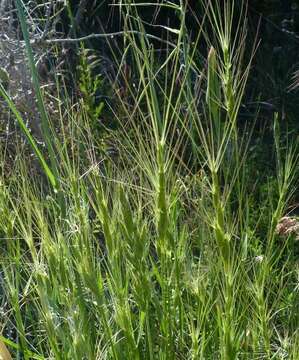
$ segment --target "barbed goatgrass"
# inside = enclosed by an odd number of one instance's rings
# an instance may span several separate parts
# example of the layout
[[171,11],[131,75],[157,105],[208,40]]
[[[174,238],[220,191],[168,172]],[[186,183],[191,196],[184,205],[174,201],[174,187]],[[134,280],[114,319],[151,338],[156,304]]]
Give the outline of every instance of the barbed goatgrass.
[[[89,109],[81,102],[74,106],[67,100],[57,99],[61,135],[51,131],[51,148],[55,150],[55,173],[35,146],[35,141],[4,89],[0,90],[9,104],[51,183],[57,180],[64,207],[55,191],[41,186],[40,179],[31,178],[29,166],[21,159],[17,159],[14,175],[8,181],[3,177],[0,184],[0,230],[3,248],[0,266],[2,278],[1,287],[8,308],[4,316],[5,330],[1,338],[10,350],[25,359],[175,359],[251,359],[261,356],[267,359],[282,358],[298,359],[298,316],[295,278],[299,275],[294,250],[278,241],[276,227],[291,201],[297,175],[298,155],[293,146],[282,149],[277,118],[275,124],[278,199],[273,199],[270,190],[263,204],[250,205],[251,197],[247,192],[249,179],[245,176],[248,139],[243,143],[236,124],[251,63],[244,64],[243,56],[246,37],[246,22],[234,29],[233,24],[236,17],[234,1],[226,1],[222,13],[220,1],[207,1],[204,21],[201,25],[195,45],[204,38],[210,50],[205,60],[190,43],[185,22],[186,10],[184,3],[171,5],[181,21],[177,29],[169,29],[172,39],[165,56],[159,61],[135,4],[122,2],[125,28],[124,50],[119,57],[116,49],[111,48],[119,74],[125,76],[124,65],[130,63],[134,77],[125,82],[127,101],[119,91],[115,91],[118,107],[111,110],[119,124],[118,130],[110,132],[110,139],[117,149],[117,159],[96,158],[100,141],[90,129]],[[260,217],[267,222],[267,230],[260,235],[257,222]],[[8,329],[14,329],[8,340]],[[36,72],[31,60],[31,72]]]

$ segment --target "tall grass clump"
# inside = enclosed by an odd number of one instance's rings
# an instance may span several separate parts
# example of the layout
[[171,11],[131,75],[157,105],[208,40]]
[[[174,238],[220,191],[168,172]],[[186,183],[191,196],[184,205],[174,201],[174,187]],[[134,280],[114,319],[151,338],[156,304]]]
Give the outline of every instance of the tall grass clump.
[[[179,27],[162,26],[167,37],[163,42],[164,50],[159,57],[138,10],[147,4],[120,2],[125,32],[120,48],[110,46],[117,72],[113,87],[115,92],[113,105],[106,104],[118,125],[117,130],[104,129],[112,151],[102,152],[102,139],[93,127],[98,108],[91,98],[73,104],[68,98],[56,100],[60,134],[52,132],[51,149],[54,153],[60,196],[32,174],[21,152],[9,179],[1,172],[0,207],[1,260],[2,330],[1,340],[16,358],[33,359],[249,359],[262,358],[269,359],[298,358],[298,265],[295,229],[279,237],[277,227],[292,201],[298,174],[298,149],[288,141],[285,145],[280,136],[278,116],[272,121],[277,174],[265,184],[257,184],[265,189],[260,203],[252,194],[252,180],[248,174],[250,137],[244,135],[247,130],[240,126],[238,120],[254,49],[246,64],[245,55],[247,21],[239,21],[234,1],[206,1],[205,12],[192,45],[186,26],[186,8],[184,4],[164,3],[179,19]],[[24,132],[40,160],[47,156],[36,152],[33,137],[24,127]],[[22,124],[8,94],[1,90],[20,124]],[[87,63],[82,59],[88,78],[93,79]],[[209,50],[205,54],[198,52],[203,42]],[[242,19],[246,19],[246,4],[242,8]],[[50,174],[50,166],[41,168]],[[126,90],[118,88],[121,82]]]

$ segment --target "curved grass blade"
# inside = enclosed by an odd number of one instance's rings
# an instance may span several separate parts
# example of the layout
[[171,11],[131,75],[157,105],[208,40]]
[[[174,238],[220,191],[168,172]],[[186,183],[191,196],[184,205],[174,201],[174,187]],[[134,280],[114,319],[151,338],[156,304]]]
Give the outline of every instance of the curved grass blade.
[[12,112],[15,116],[20,127],[24,135],[25,135],[31,146],[31,147],[38,158],[42,167],[44,172],[48,178],[55,191],[57,190],[57,184],[58,184],[57,180],[55,176],[48,165],[44,157],[38,147],[33,137],[27,127],[21,115],[17,109],[14,103],[9,96],[5,90],[2,84],[0,82],[0,94],[4,99]]
[[49,119],[48,114],[46,110],[43,98],[39,81],[37,70],[36,68],[28,30],[28,24],[27,26],[24,10],[24,3],[20,0],[16,0],[16,5],[19,19],[25,43],[27,55],[30,71],[32,78],[32,82],[35,92],[37,100],[37,104],[41,119],[41,124],[42,132],[47,148],[50,158],[51,166],[52,170],[55,174],[56,178],[58,178],[57,161],[54,152],[53,145],[51,139],[51,135],[49,123]]

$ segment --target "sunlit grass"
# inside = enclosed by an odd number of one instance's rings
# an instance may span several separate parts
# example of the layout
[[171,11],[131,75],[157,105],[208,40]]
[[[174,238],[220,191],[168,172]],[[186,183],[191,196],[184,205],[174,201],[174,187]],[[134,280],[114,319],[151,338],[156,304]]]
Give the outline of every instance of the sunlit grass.
[[[223,17],[218,2],[207,4],[205,22],[199,32],[197,43],[204,38],[210,49],[205,62],[190,45],[186,31],[184,6],[171,5],[180,17],[180,28],[168,29],[172,36],[172,46],[159,62],[144,29],[136,7],[123,4],[127,28],[139,32],[126,34],[123,56],[119,58],[115,50],[115,61],[121,75],[126,75],[122,70],[128,60],[134,74],[134,82],[126,82],[128,100],[115,91],[115,108],[110,109],[118,123],[118,130],[107,130],[115,155],[103,155],[102,142],[91,129],[89,113],[82,100],[73,106],[68,100],[57,99],[60,133],[52,136],[51,146],[55,151],[55,177],[46,163],[46,156],[38,152],[27,128],[22,128],[38,158],[49,180],[59,178],[59,193],[31,174],[31,167],[21,155],[16,162],[13,175],[7,179],[3,173],[0,180],[1,290],[3,298],[3,340],[11,352],[25,359],[246,359],[298,359],[298,263],[293,235],[280,239],[275,230],[278,222],[286,213],[298,179],[298,149],[291,145],[283,146],[280,137],[277,117],[274,124],[274,140],[276,151],[276,176],[269,184],[262,203],[254,202],[248,189],[252,181],[245,171],[249,162],[247,150],[250,139],[245,140],[237,125],[238,116],[250,67],[243,62],[246,30],[246,22],[233,31],[234,2],[227,1]],[[207,34],[204,26],[213,28],[214,34]]]

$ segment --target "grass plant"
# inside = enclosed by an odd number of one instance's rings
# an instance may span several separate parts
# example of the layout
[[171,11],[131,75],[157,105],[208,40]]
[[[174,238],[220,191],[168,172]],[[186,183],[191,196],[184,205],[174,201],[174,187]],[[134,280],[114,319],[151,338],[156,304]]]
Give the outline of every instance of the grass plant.
[[[277,116],[273,121],[276,152],[276,178],[270,182],[262,203],[253,202],[249,189],[252,182],[246,171],[250,159],[247,150],[251,139],[245,139],[238,125],[238,117],[250,68],[243,60],[246,41],[246,23],[233,27],[236,18],[234,0],[226,1],[223,13],[220,1],[206,1],[206,13],[195,42],[205,41],[210,49],[203,62],[203,55],[190,46],[185,20],[186,10],[184,3],[177,4],[167,3],[180,18],[179,28],[164,28],[169,32],[167,52],[161,61],[157,57],[134,3],[121,2],[126,32],[121,56],[113,49],[119,76],[125,76],[124,65],[129,63],[135,77],[126,83],[127,98],[115,88],[115,106],[110,109],[118,124],[118,130],[107,130],[116,155],[102,154],[102,141],[92,129],[92,101],[71,104],[69,99],[56,99],[61,130],[59,134],[53,133],[47,156],[55,158],[55,173],[47,164],[5,90],[1,86],[1,92],[13,111],[53,188],[45,186],[40,179],[31,177],[30,168],[20,153],[9,180],[1,172],[0,181],[1,293],[3,300],[1,340],[16,358],[33,359],[129,359],[169,360],[176,359],[299,359],[298,309],[298,260],[293,235],[281,239],[276,232],[278,221],[287,213],[298,179],[298,148],[294,145],[283,145],[280,139]],[[59,193],[63,195],[64,210],[55,191],[57,176],[59,180]]]

